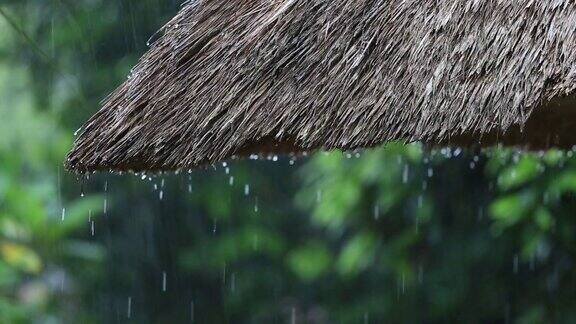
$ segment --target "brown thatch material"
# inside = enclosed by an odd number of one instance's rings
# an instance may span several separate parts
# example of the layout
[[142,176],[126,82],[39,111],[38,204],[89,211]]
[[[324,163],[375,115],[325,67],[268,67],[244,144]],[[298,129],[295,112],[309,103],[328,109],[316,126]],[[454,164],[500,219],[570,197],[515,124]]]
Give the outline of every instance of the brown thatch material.
[[576,86],[576,4],[571,0],[534,1],[460,0],[418,1],[414,0],[199,0],[187,3],[176,17],[163,28],[162,35],[138,63],[129,79],[106,100],[102,109],[88,121],[67,160],[68,168],[79,171],[113,169],[153,170],[184,169],[224,160],[234,155],[267,152],[369,147],[391,140],[420,141],[433,144],[484,145],[499,143],[536,148],[552,146],[570,147],[576,143],[576,107],[574,97]]

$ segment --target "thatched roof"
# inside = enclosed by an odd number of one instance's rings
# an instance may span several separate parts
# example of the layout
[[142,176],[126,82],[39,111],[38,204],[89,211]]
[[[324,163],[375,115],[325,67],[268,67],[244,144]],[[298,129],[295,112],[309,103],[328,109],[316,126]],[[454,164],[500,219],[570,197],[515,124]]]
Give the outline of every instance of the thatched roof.
[[349,149],[374,146],[390,140],[421,141],[432,144],[485,145],[500,143],[538,148],[552,146],[570,147],[576,143],[576,107],[573,94],[576,88],[576,4],[571,0],[534,1],[460,0],[417,1],[413,0],[199,0],[186,3],[176,17],[163,28],[161,36],[142,58],[129,78],[104,103],[103,107],[86,124],[67,160],[68,168],[79,171],[110,169],[159,170],[190,168],[227,159],[231,156],[262,152],[301,151],[323,148]]

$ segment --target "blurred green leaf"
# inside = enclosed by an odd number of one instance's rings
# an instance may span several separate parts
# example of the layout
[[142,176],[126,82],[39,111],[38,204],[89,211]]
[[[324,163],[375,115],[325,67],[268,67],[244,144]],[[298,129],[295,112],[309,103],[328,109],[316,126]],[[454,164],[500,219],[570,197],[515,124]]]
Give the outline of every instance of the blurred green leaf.
[[370,233],[359,233],[354,238],[347,242],[347,243],[341,252],[337,262],[338,271],[344,276],[348,276],[356,274],[363,270],[370,265],[373,260],[377,241],[375,239]]
[[538,174],[538,163],[536,159],[529,155],[525,155],[527,156],[522,157],[518,163],[509,167],[500,173],[498,180],[498,184],[502,190],[510,190],[516,188],[525,184],[529,181],[535,178]]
[[291,252],[288,256],[288,263],[291,269],[302,279],[306,281],[311,281],[316,279],[327,271],[332,261],[331,255],[326,247],[320,242],[308,242],[303,246]]
[[42,262],[37,254],[32,250],[26,246],[8,242],[2,242],[0,245],[0,253],[5,263],[15,268],[27,273],[39,273],[42,269]]

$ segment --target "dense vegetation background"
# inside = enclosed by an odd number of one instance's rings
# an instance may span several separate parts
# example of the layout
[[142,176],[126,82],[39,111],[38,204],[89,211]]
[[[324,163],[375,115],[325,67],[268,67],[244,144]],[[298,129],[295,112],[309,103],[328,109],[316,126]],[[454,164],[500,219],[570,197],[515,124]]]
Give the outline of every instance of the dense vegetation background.
[[481,154],[454,149],[430,153],[420,147],[394,144],[366,152],[322,153],[294,161],[283,156],[277,161],[239,161],[190,174],[145,176],[93,175],[88,181],[64,172],[62,161],[73,140],[73,133],[99,106],[99,102],[123,80],[146,47],[147,40],[181,5],[180,1],[140,0],[0,0],[0,323],[166,323],[187,322],[210,323],[267,323],[498,322],[531,323],[576,321],[576,199],[576,161],[570,152],[552,151],[527,155],[497,148]]

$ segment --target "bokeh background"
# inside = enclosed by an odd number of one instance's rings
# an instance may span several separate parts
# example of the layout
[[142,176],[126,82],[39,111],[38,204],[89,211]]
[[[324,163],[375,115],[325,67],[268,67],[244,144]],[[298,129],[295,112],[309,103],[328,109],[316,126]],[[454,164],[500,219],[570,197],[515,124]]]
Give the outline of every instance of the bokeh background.
[[576,160],[571,152],[553,151],[526,154],[498,148],[478,153],[459,149],[427,150],[418,145],[405,146],[395,143],[370,151],[321,153],[295,159],[288,157],[231,162],[189,174],[143,175],[95,174],[88,179],[65,172],[61,164],[74,139],[74,132],[99,106],[100,101],[123,81],[144,50],[149,37],[180,9],[181,0],[0,0],[0,323],[392,323],[572,323],[576,322]]

